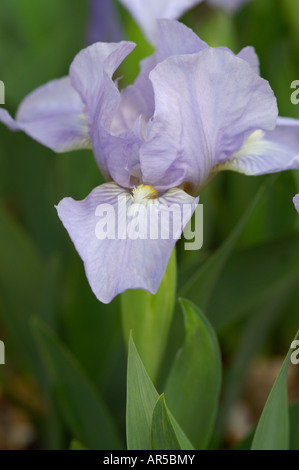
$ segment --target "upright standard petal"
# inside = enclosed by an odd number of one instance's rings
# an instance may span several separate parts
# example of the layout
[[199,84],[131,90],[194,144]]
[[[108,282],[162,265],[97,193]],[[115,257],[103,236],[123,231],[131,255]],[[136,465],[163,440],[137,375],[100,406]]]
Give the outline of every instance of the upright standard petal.
[[[142,60],[140,65],[141,71],[133,86],[135,93],[142,97],[142,102],[139,98],[135,107],[135,120],[138,112],[142,114],[147,120],[153,115],[155,107],[154,98],[154,92],[152,84],[149,78],[150,72],[161,62],[168,58],[176,55],[191,54],[198,53],[209,46],[196,35],[192,30],[182,23],[174,20],[164,19],[157,20],[157,36],[155,53],[151,56]],[[259,60],[253,47],[248,46],[242,49],[236,56],[246,61],[251,65],[255,72],[259,74]],[[220,48],[228,51],[232,54],[234,53],[226,48]]]
[[248,62],[251,66],[254,71],[259,75],[260,73],[260,66],[259,59],[256,53],[254,48],[251,46],[247,46],[242,49],[236,56]]
[[299,120],[288,118],[283,118],[279,117],[277,121],[277,125],[274,131],[268,132],[264,132],[260,130],[255,131],[244,141],[243,145],[239,151],[232,155],[230,159],[217,168],[219,170],[231,170],[250,175],[258,175],[279,172],[284,170],[299,169]]
[[127,185],[130,179],[129,161],[132,146],[140,140],[131,130],[126,134],[114,137],[111,127],[120,102],[120,94],[112,78],[115,71],[124,59],[135,47],[135,43],[125,42],[119,43],[96,43],[80,52],[75,58],[70,67],[70,76],[73,86],[77,91],[86,107],[86,112],[90,125],[90,133],[93,151],[98,165],[106,179],[112,179],[123,185]]
[[156,20],[161,19],[178,19],[186,11],[202,1],[203,0],[119,0],[130,12],[140,27],[150,43],[156,44],[157,38],[157,24]]
[[52,81],[30,93],[23,101],[19,107],[15,122],[9,115],[6,110],[0,108],[0,120],[12,130],[22,130],[42,144],[57,152],[63,152],[80,148],[87,148],[91,146],[90,142],[88,125],[86,117],[84,113],[84,105],[79,95],[72,87],[68,76],[60,79]]
[[114,110],[115,105],[114,101],[118,101],[119,94],[116,86],[112,80],[113,74],[125,58],[135,47],[135,43],[122,41],[118,43],[96,43],[84,49],[78,53],[71,64],[69,73],[73,87],[77,90],[84,104],[87,106],[89,114],[93,117],[97,110],[101,106],[103,99],[108,92],[113,101],[109,108],[105,113],[105,117],[109,119]]
[[299,214],[299,194],[297,194],[293,199],[294,204],[297,211]]
[[[105,146],[101,148],[101,132],[104,132],[103,140],[105,141],[105,131],[109,132],[112,119],[119,104],[120,95],[116,86],[112,79],[112,75],[125,57],[136,46],[132,43],[123,42],[119,43],[97,43],[81,51],[75,58],[70,68],[70,77],[66,77],[52,81],[36,90],[27,96],[20,105],[15,122],[6,111],[0,108],[0,121],[7,125],[11,130],[22,130],[41,143],[58,152],[62,152],[79,148],[88,148],[92,146],[99,166],[106,178],[110,178],[114,175],[109,171]],[[118,156],[116,163],[112,157],[109,162],[112,168],[117,168],[121,162]]]
[[247,62],[237,57],[230,52],[222,49],[206,48],[198,54],[171,57],[160,64],[151,72],[150,76],[155,92],[155,113],[147,129],[148,138],[141,148],[140,155],[141,166],[145,183],[150,184],[160,190],[185,184],[191,194],[196,194],[207,181],[215,165],[227,160],[240,149],[245,139],[256,129],[271,130],[275,127],[277,116],[276,100],[268,82],[259,77]]
[[177,21],[166,19],[159,19],[157,22],[157,31],[156,48],[155,53],[151,56],[142,60],[140,65],[141,71],[134,84],[134,87],[143,98],[143,113],[148,119],[154,114],[154,93],[152,84],[149,78],[149,73],[153,70],[155,66],[169,57],[177,55],[187,54],[191,54],[199,52],[208,46],[205,42],[200,39],[192,30],[185,25]]
[[131,192],[120,187],[114,183],[107,183],[94,189],[84,201],[76,201],[71,198],[65,198],[58,204],[57,209],[59,215],[85,265],[86,274],[92,289],[98,299],[107,304],[118,294],[128,289],[135,289],[140,288],[155,294],[159,286],[164,274],[172,250],[184,227],[190,218],[195,208],[197,200],[188,195],[183,191],[176,188],[169,191],[161,197],[156,197],[156,192],[150,187],[141,185]]

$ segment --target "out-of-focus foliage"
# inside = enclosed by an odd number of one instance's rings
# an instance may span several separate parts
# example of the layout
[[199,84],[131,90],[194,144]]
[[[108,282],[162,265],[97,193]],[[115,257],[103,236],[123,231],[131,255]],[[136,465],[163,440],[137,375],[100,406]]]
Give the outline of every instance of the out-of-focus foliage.
[[[123,338],[120,299],[115,299],[109,306],[99,303],[90,290],[81,261],[58,218],[54,206],[66,195],[80,200],[103,181],[90,151],[79,151],[68,154],[55,154],[21,133],[13,133],[0,125],[0,338],[6,346],[6,364],[0,366],[0,391],[26,413],[36,432],[27,445],[45,449],[69,448],[72,439],[79,441],[71,447],[107,448],[124,447],[126,439],[126,348]],[[284,357],[298,328],[299,278],[299,217],[290,201],[299,190],[299,172],[293,171],[273,177],[251,177],[225,172],[213,180],[202,193],[200,202],[204,204],[204,246],[197,252],[183,251],[183,242],[177,245],[178,273],[178,291],[202,308],[218,336],[222,353],[224,374],[219,413],[210,448],[223,448],[233,445],[240,439],[238,419],[229,427],[236,405],[241,402],[247,406],[249,427],[256,425],[270,390],[265,386],[262,406],[253,406],[246,393],[254,359],[260,355],[265,356],[271,369],[274,357]],[[88,2],[65,0],[0,0],[0,78],[5,84],[6,108],[13,113],[24,96],[38,86],[66,74],[74,55],[86,45],[88,34]],[[299,118],[299,106],[291,103],[291,82],[299,79],[299,5],[297,0],[253,0],[235,16],[201,4],[185,15],[183,21],[212,46],[230,46],[236,52],[246,45],[254,45],[261,61],[261,73],[270,83],[276,95],[281,115]],[[167,440],[174,446],[183,438],[178,429],[172,433],[174,411],[167,397],[167,378],[175,356],[184,343],[183,317],[177,302],[156,387],[149,398],[150,412],[146,409],[147,423],[146,445],[151,449],[152,441]],[[138,72],[138,61],[153,51],[128,13],[116,2],[127,39],[135,41],[138,46],[117,72],[120,87],[132,83]],[[298,446],[298,409],[294,405],[291,409],[291,448]],[[157,433],[151,419],[155,408],[155,423],[161,419],[167,424],[164,436]],[[201,282],[208,284],[208,297],[202,301]],[[289,391],[293,398],[299,398],[297,380]],[[267,185],[255,206],[253,202],[263,184]],[[28,404],[26,389],[35,400],[38,404]],[[210,259],[216,259],[215,268],[209,268]],[[166,389],[165,404],[159,396]],[[192,427],[185,423],[183,429],[193,443],[186,429]],[[209,277],[199,277],[207,269]],[[16,380],[26,385],[16,388]],[[32,317],[38,318],[32,327]]]

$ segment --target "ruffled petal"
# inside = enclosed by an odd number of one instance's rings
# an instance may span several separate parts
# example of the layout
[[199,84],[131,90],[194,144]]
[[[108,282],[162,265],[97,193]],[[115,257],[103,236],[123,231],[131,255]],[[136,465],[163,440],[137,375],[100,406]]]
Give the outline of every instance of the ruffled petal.
[[252,46],[248,46],[244,48],[237,54],[237,58],[238,57],[248,62],[251,66],[254,71],[259,75],[260,75],[260,64],[259,59],[256,53],[254,48]]
[[263,132],[259,130],[251,134],[245,141],[240,151],[236,152],[229,160],[222,165],[219,165],[218,170],[231,170],[250,175],[258,175],[283,171],[284,170],[299,169],[299,120],[288,118],[278,118],[275,130],[271,132]]
[[[144,203],[139,193],[133,197],[131,193],[114,183],[107,183],[94,189],[84,201],[76,201],[71,198],[65,198],[57,206],[58,214],[84,263],[87,277],[93,292],[100,301],[108,303],[118,294],[128,289],[143,289],[153,293],[157,291],[164,274],[171,253],[176,242],[194,210],[198,199],[193,198],[180,189],[172,189],[163,196]],[[172,231],[172,222],[175,217],[177,221],[176,230]],[[182,210],[185,205],[188,210]],[[169,235],[166,231],[170,227]]]
[[[155,107],[153,86],[149,78],[149,73],[161,62],[168,58],[177,55],[198,53],[209,46],[197,36],[192,30],[182,23],[174,20],[164,19],[157,20],[157,36],[155,53],[151,56],[141,61],[140,68],[140,73],[133,86],[136,95],[138,94],[137,104],[134,108],[135,112],[134,119],[138,116],[138,113],[142,114],[145,119],[149,119],[154,113]],[[255,72],[259,74],[259,60],[253,47],[249,46],[242,49],[237,56],[248,62],[251,65]],[[220,48],[228,51],[232,54],[234,53],[226,48]]]
[[161,190],[186,183],[194,195],[206,183],[215,164],[225,161],[241,148],[245,138],[258,128],[265,130],[274,129],[277,117],[277,109],[276,100],[268,82],[259,77],[248,63],[225,50],[207,48],[197,54],[171,57],[160,64],[151,72],[150,76],[155,92],[155,113],[147,129],[147,141],[142,145],[140,153],[141,167],[145,182]]
[[122,41],[118,43],[108,43],[98,42],[84,49],[78,53],[71,64],[69,73],[72,84],[79,94],[84,104],[87,106],[89,115],[93,118],[97,112],[98,108],[102,108],[103,99],[108,95],[113,100],[108,110],[102,110],[106,115],[101,118],[110,120],[115,108],[115,101],[118,105],[119,93],[116,86],[112,80],[113,74],[125,58],[135,47],[135,43]]
[[81,51],[75,58],[70,68],[70,75],[73,86],[80,95],[86,107],[86,111],[90,124],[90,132],[93,151],[98,165],[106,179],[112,179],[125,186],[129,185],[130,175],[128,160],[131,153],[132,146],[140,141],[131,129],[127,134],[119,136],[112,131],[114,117],[120,105],[120,94],[112,78],[115,70],[136,45],[130,42],[121,42],[119,43],[96,43]]
[[153,70],[155,66],[169,57],[177,55],[188,54],[192,54],[200,51],[207,47],[207,44],[203,41],[189,28],[185,25],[177,21],[166,19],[159,19],[157,22],[157,29],[156,50],[153,55],[141,61],[140,67],[141,71],[134,84],[134,87],[143,98],[143,106],[142,113],[148,119],[153,115],[155,106],[154,99],[154,92],[152,84],[149,78],[149,73]]
[[299,194],[297,194],[293,199],[294,204],[297,211],[299,214]]
[[120,0],[123,4],[130,12],[149,41],[155,45],[157,42],[157,19],[176,19],[183,15],[183,13],[203,0]]
[[90,142],[88,125],[86,117],[84,113],[84,105],[80,98],[79,94],[72,88],[69,77],[65,77],[60,79],[52,81],[30,93],[23,101],[19,107],[15,122],[9,115],[6,110],[0,109],[0,120],[12,130],[22,130],[39,142],[57,152],[63,152],[83,148],[87,148],[91,146]]

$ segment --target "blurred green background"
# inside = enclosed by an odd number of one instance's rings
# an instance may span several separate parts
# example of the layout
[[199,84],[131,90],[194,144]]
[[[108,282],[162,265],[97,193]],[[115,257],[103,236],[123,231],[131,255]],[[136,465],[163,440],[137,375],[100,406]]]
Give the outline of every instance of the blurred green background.
[[[103,181],[90,150],[56,155],[22,133],[13,133],[0,125],[0,338],[6,346],[6,364],[0,366],[0,448],[68,449],[72,438],[82,438],[82,414],[92,413],[83,389],[78,390],[78,402],[70,403],[61,380],[63,375],[52,356],[47,358],[41,336],[37,337],[36,317],[43,320],[63,343],[63,350],[75,371],[67,385],[77,390],[76,373],[82,374],[94,392],[93,397],[99,408],[117,429],[119,446],[125,446],[126,350],[122,334],[119,297],[109,305],[99,303],[90,290],[81,262],[53,207],[66,195],[80,200]],[[203,307],[219,336],[224,364],[224,382],[219,417],[213,444],[215,448],[233,446],[244,435],[247,424],[255,424],[277,372],[276,362],[284,356],[298,328],[299,278],[299,217],[292,203],[293,196],[299,192],[299,172],[287,172],[278,176],[252,177],[227,173],[219,175],[202,193],[200,202],[204,204],[204,246],[199,252],[184,252],[183,243],[178,243],[178,292]],[[13,115],[23,97],[38,86],[66,74],[73,57],[86,45],[89,21],[87,0],[0,0],[0,78],[6,86],[6,107]],[[299,2],[295,0],[254,0],[234,16],[201,4],[185,15],[182,20],[212,46],[228,46],[235,52],[248,45],[254,46],[260,59],[262,76],[269,81],[277,97],[280,115],[299,118],[299,107],[291,104],[291,82],[299,78]],[[258,199],[239,237],[223,257],[207,299],[199,298],[197,274],[205,262],[222,245],[265,183],[267,187]],[[139,45],[119,69],[121,87],[133,82],[138,72],[138,62],[152,51],[128,13],[115,2],[127,38]],[[157,385],[162,392],[166,372],[183,339],[182,316],[177,305],[166,352]],[[298,367],[291,372],[290,394],[292,399],[299,398]],[[108,446],[105,435],[107,428],[96,427],[95,448]],[[253,401],[252,395],[259,386],[262,396]],[[257,375],[264,360],[267,366],[262,376]]]

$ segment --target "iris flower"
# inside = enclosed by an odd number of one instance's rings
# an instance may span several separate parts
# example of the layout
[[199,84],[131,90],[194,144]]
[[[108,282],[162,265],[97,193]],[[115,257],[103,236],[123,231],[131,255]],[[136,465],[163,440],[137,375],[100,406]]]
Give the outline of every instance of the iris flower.
[[116,69],[135,46],[131,42],[109,43],[97,43],[81,51],[75,58],[70,67],[69,76],[49,82],[26,97],[20,106],[14,121],[5,109],[0,109],[0,119],[13,130],[22,130],[57,153],[79,148],[92,148],[99,167],[108,182],[96,188],[81,202],[66,197],[57,206],[58,214],[84,262],[86,273],[92,289],[99,300],[107,302],[126,289],[141,288],[155,294],[161,281],[178,234],[167,239],[160,236],[156,239],[130,238],[100,239],[95,236],[98,207],[104,204],[115,207],[118,217],[113,221],[121,235],[131,229],[129,222],[119,214],[117,203],[118,195],[124,198],[126,207],[133,211],[136,204],[143,206],[142,224],[148,222],[150,211],[153,206],[160,217],[158,224],[170,214],[172,204],[179,210],[186,203],[191,207],[190,213],[182,220],[180,231],[185,226],[198,201],[197,196],[210,179],[222,170],[232,170],[250,175],[270,173],[299,167],[299,121],[286,118],[277,118],[278,111],[275,97],[268,82],[259,76],[257,55],[249,46],[236,55],[227,48],[212,48],[198,38],[190,29],[175,21],[161,20],[158,24],[158,40],[155,54],[141,63],[141,71],[134,84],[120,92],[112,77]]
[[[130,12],[151,44],[156,44],[157,40],[157,19],[170,19],[172,20],[180,18],[186,11],[203,1],[204,0],[119,0]],[[218,6],[230,11],[234,11],[250,1],[248,0],[205,0],[210,4],[214,6]]]
[[297,194],[293,199],[294,204],[297,211],[299,214],[299,194]]

